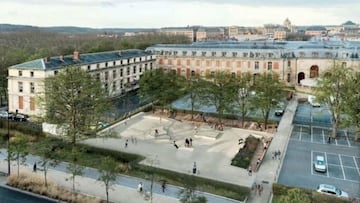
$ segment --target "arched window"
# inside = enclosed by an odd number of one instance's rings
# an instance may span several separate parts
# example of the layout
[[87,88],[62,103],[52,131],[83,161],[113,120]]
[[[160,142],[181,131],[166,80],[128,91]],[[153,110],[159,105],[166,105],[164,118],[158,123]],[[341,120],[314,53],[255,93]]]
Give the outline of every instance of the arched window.
[[298,84],[300,84],[300,81],[304,79],[305,79],[305,75],[304,72],[300,72],[299,74],[298,72]]
[[310,78],[317,78],[319,75],[319,67],[317,65],[313,65],[312,67],[311,65],[310,72]]

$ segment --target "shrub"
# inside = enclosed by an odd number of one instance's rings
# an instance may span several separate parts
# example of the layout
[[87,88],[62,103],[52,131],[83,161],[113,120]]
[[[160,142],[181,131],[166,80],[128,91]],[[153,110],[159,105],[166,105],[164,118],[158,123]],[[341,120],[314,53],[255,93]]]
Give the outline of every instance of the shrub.
[[239,150],[239,151],[232,160],[231,165],[237,166],[245,169],[249,167],[250,163],[255,151],[256,151],[257,146],[261,143],[260,139],[259,139],[251,135],[246,138],[244,147]]

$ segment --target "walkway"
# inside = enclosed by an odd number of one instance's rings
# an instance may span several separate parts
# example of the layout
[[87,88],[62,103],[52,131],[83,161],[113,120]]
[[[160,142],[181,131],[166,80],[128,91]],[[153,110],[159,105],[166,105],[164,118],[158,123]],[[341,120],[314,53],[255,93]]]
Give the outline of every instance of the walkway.
[[[252,190],[251,194],[247,202],[250,203],[267,203],[270,201],[272,194],[272,183],[276,182],[280,171],[282,162],[283,156],[286,152],[287,145],[289,140],[292,129],[292,123],[293,119],[296,109],[298,103],[296,98],[293,98],[288,105],[281,121],[279,124],[278,129],[266,153],[259,170],[255,175],[256,176],[255,181],[258,184],[262,183],[263,190],[260,196],[257,190]],[[281,154],[279,159],[274,160],[272,156],[272,152],[276,151],[280,150]]]
[[[110,200],[114,202],[125,203],[133,203],[150,202],[145,199],[144,194],[141,194],[136,191],[137,186],[139,182],[143,182],[144,188],[144,192],[150,191],[151,182],[147,180],[122,175],[118,175],[115,183],[109,193]],[[106,199],[105,190],[103,183],[97,180],[99,176],[98,170],[88,167],[83,170],[84,174],[80,177],[76,177],[76,189],[82,193]],[[178,194],[182,188],[170,185],[167,185],[165,192],[162,192],[161,184],[154,183],[153,188],[153,202],[162,203],[178,203]],[[48,179],[61,185],[68,188],[70,190],[72,189],[72,185],[71,181],[65,181],[72,175],[67,173],[67,163],[62,162],[54,168],[50,168],[48,171]],[[206,197],[209,203],[239,203],[236,201],[222,197],[206,193],[197,193]],[[21,165],[21,171],[26,171],[31,172],[32,170],[33,163],[40,161],[40,157],[29,155],[26,162],[27,166]],[[5,149],[0,149],[0,172],[7,172],[7,161],[3,160],[7,157],[7,153]],[[11,169],[13,174],[17,174],[17,165],[13,163]],[[5,179],[2,175],[0,178],[0,184],[5,184]],[[43,174],[41,170],[37,172]]]

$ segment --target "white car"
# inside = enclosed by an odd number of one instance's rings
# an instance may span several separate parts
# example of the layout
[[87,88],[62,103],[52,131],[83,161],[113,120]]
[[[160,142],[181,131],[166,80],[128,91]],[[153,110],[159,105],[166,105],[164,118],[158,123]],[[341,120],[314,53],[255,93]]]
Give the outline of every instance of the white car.
[[322,172],[326,172],[327,168],[326,163],[324,156],[322,156],[318,155],[317,157],[316,155],[316,160],[314,162],[314,167],[315,171]]
[[332,185],[324,184],[320,184],[317,188],[317,192],[318,192],[329,195],[333,195],[339,197],[344,197],[348,198],[349,197],[348,193],[345,192]]

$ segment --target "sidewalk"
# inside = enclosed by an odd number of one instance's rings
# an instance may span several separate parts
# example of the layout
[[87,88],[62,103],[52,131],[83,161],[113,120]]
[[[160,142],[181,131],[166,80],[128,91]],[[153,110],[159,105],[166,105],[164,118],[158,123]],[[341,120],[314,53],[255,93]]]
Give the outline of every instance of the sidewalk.
[[[262,183],[263,187],[263,190],[260,196],[257,190],[252,190],[252,191],[248,200],[247,203],[269,203],[272,196],[272,183],[276,182],[280,171],[283,158],[286,151],[287,146],[288,142],[292,129],[292,123],[293,119],[296,109],[298,103],[296,98],[293,98],[289,103],[279,125],[277,130],[263,160],[259,170],[256,174],[255,182],[258,184]],[[272,159],[272,152],[277,150],[281,151],[280,161],[279,159],[275,160]]]

